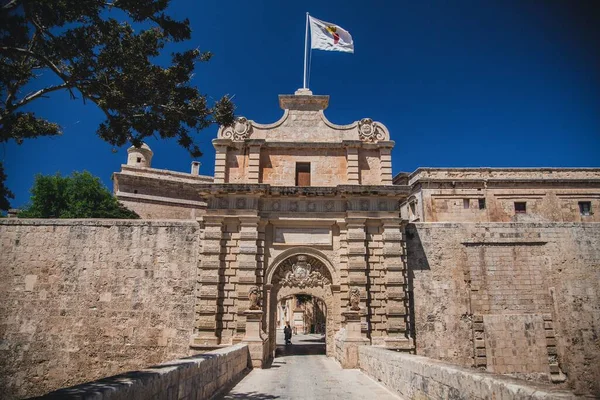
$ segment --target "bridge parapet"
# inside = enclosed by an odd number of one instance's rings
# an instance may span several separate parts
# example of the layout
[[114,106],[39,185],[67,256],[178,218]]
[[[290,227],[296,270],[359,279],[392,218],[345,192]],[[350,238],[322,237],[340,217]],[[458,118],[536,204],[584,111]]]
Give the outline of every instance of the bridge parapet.
[[239,378],[250,365],[249,350],[247,344],[238,344],[229,347],[193,356],[175,360],[137,371],[130,372],[58,390],[37,398],[45,400],[62,399],[93,400],[112,400],[153,399],[160,400],[188,398],[193,399],[209,399],[231,382]]
[[360,370],[383,384],[390,390],[406,399],[456,398],[473,399],[553,399],[574,399],[579,397],[571,392],[550,385],[521,380],[501,375],[461,367],[445,362],[425,357],[396,352],[386,349],[373,346],[362,346],[358,348]]

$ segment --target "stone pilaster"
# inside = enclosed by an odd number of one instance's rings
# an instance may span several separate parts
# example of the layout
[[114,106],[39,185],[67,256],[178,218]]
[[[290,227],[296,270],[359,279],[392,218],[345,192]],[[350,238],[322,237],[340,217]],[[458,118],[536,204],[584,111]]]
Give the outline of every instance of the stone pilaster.
[[413,340],[409,337],[409,333],[408,329],[410,316],[409,311],[406,260],[406,248],[404,238],[404,230],[400,219],[383,219],[383,258],[385,281],[385,287],[387,307],[387,335],[384,339],[386,346],[395,348],[412,349],[414,345]]
[[[365,218],[346,218],[347,229],[346,236],[348,260],[348,272],[347,285],[342,285],[341,289],[343,293],[349,293],[350,287],[359,287],[361,295],[361,308],[367,311],[368,307],[366,303],[367,283],[366,241],[365,222]],[[363,321],[366,327],[366,316],[364,316]],[[349,300],[349,297],[342,301]]]
[[239,308],[237,286],[239,278],[238,273],[238,259],[240,235],[240,228],[237,219],[233,218],[225,218],[224,228],[222,244],[222,268],[220,275],[223,282],[219,292],[218,307],[218,311],[221,315],[222,324],[221,343],[233,344],[237,326],[237,316]]
[[230,142],[230,140],[222,139],[216,139],[212,141],[216,152],[215,160],[215,164],[214,183],[218,184],[222,183],[226,183],[227,154],[228,145]]
[[260,167],[260,158],[261,142],[254,141],[248,144],[249,153],[248,158],[249,156],[248,168],[247,183],[259,183]]
[[258,248],[259,234],[258,230],[259,222],[259,217],[253,216],[243,216],[239,218],[240,223],[239,238],[237,260],[237,284],[236,288],[237,294],[237,308],[238,312],[237,323],[237,338],[240,340],[247,326],[245,319],[245,311],[249,306],[247,295],[250,288],[254,286],[261,286],[262,282],[258,281],[257,272],[259,269],[259,246]]
[[218,310],[219,287],[223,284],[222,277],[219,272],[221,268],[221,242],[223,235],[223,219],[219,217],[204,216],[200,222],[203,228],[201,236],[202,247],[199,253],[200,257],[197,277],[196,294],[196,312],[194,336],[192,341],[192,345],[203,346],[213,346],[219,344],[220,340],[219,332],[222,327],[222,322],[219,317]]
[[366,228],[366,239],[367,253],[366,257],[368,270],[366,274],[367,280],[367,302],[369,306],[369,320],[371,324],[371,339],[373,345],[383,345],[382,340],[386,333],[387,322],[385,282],[383,266],[383,250],[382,229],[381,224],[373,221],[368,224]]
[[380,147],[381,176],[381,185],[392,185],[393,176],[392,175],[392,160],[391,153],[393,146],[393,141],[391,145],[385,146]]
[[346,144],[347,164],[347,174],[348,184],[360,184],[359,156],[359,148],[360,142],[357,144]]

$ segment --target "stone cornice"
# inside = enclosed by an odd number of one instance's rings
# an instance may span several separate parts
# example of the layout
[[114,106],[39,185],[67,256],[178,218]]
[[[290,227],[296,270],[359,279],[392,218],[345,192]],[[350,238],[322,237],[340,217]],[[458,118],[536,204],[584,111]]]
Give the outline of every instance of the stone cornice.
[[[491,168],[487,167],[477,168],[436,168],[420,167],[408,175],[408,181],[412,184],[419,182],[438,180],[459,181],[476,180],[481,181],[504,180],[508,181],[525,180],[529,181],[544,180],[600,179],[600,168],[552,168],[548,167],[532,168]],[[407,173],[402,172],[395,177],[394,180]]]
[[[236,141],[220,138],[212,140],[213,146],[224,146],[240,148],[246,146],[258,146],[262,148],[314,148],[337,149],[341,147],[339,142],[308,142],[272,141],[267,141],[264,139],[247,139],[244,141]],[[342,147],[375,149],[380,148],[394,148],[395,142],[390,140],[377,142],[368,142],[357,140],[345,140],[341,142]]]
[[195,187],[198,192],[203,195],[237,194],[263,196],[263,195],[278,196],[300,196],[311,197],[324,196],[328,197],[341,196],[380,196],[403,197],[408,196],[410,189],[408,186],[393,185],[340,185],[332,187],[316,187],[312,186],[308,187],[290,186],[272,186],[268,184],[202,184]]
[[133,176],[141,178],[168,180],[176,182],[203,183],[211,182],[214,178],[212,176],[198,175],[194,175],[187,173],[160,169],[132,166],[123,164],[121,167],[121,171],[113,174],[115,176]]
[[[421,186],[421,189],[432,189],[448,185],[454,187],[478,187],[482,188],[501,187],[512,187],[529,186],[533,185],[546,187],[553,186],[563,186],[566,184],[573,187],[600,187],[600,178],[596,179],[592,178],[588,179],[556,178],[496,178],[489,179],[483,178],[476,179],[446,178],[442,179],[430,178],[420,178],[413,182],[411,186],[414,189]],[[432,184],[435,186],[427,186]]]

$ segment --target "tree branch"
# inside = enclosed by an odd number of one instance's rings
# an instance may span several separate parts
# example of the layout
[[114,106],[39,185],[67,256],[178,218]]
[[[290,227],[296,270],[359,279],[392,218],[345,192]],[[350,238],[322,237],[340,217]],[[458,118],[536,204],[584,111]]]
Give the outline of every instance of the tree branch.
[[4,10],[8,10],[12,8],[16,7],[21,0],[12,0],[10,1],[1,8]]
[[28,95],[14,105],[13,109],[23,106],[33,100],[47,93],[63,89],[70,87],[70,85],[64,82],[63,84],[46,87]]
[[27,49],[19,48],[15,47],[11,47],[1,46],[0,51],[8,52],[12,52],[29,55],[41,61],[45,64],[54,72],[65,82],[69,82],[69,76],[65,74],[50,60],[46,57],[42,55],[36,53]]

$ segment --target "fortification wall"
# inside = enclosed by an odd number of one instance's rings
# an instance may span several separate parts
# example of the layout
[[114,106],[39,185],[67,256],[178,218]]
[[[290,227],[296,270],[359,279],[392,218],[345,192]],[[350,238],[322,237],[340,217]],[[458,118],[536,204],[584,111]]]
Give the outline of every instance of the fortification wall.
[[475,366],[495,372],[531,379],[561,381],[566,374],[566,385],[577,393],[600,394],[600,349],[597,344],[600,332],[600,223],[416,223],[406,228],[409,284],[412,288],[417,354],[468,366]]
[[0,225],[0,356],[0,390],[7,398],[37,395],[59,388],[112,375],[189,355],[189,342],[194,324],[194,285],[197,266],[198,224],[194,222],[89,220],[1,220]]

